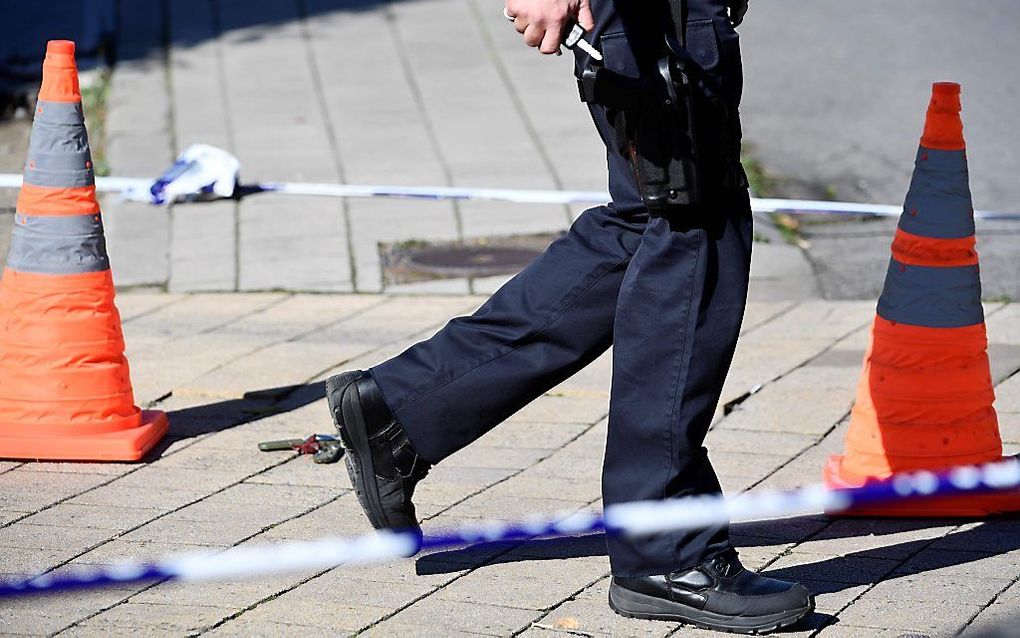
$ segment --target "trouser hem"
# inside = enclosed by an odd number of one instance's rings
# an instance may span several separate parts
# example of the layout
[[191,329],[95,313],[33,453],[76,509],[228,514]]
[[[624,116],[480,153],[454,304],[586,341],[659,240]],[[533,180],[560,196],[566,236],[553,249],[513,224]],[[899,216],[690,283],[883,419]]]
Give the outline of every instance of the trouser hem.
[[694,568],[709,560],[736,548],[729,542],[726,547],[706,554],[695,562],[689,564],[679,563],[664,570],[661,568],[652,568],[648,570],[641,570],[631,573],[621,573],[613,572],[611,576],[623,578],[637,578],[663,575],[679,571],[686,571]]

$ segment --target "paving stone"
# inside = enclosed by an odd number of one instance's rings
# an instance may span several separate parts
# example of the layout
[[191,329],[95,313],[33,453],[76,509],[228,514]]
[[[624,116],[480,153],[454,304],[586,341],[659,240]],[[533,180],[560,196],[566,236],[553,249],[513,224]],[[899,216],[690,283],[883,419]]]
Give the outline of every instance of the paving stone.
[[572,512],[586,507],[586,503],[556,498],[521,496],[515,498],[493,497],[482,493],[452,507],[441,516],[432,520],[438,524],[447,518],[460,519],[476,518],[480,519],[513,520],[535,514],[555,515],[562,512]]
[[585,569],[582,560],[567,559],[523,560],[511,562],[502,562],[473,571],[441,589],[436,595],[441,599],[483,604],[489,604],[526,609],[543,610],[558,604],[588,586],[592,581],[605,576],[608,571],[608,564],[605,558],[589,563],[593,568]]
[[346,474],[346,470],[342,460],[335,464],[318,464],[313,462],[309,456],[302,456],[289,463],[271,468],[245,481],[245,483],[293,487],[297,486],[326,488],[335,493],[343,490],[350,489],[350,482]]
[[[557,618],[573,618],[579,623],[576,631],[594,635],[664,637],[677,629],[677,624],[655,621],[629,619],[618,615],[610,609],[607,602],[608,596],[608,579],[604,579],[586,590],[574,599],[568,600],[552,609],[540,624],[550,624]],[[681,630],[686,632],[688,627]]]
[[840,621],[851,625],[884,629],[897,629],[939,635],[953,635],[962,628],[968,619],[979,611],[981,607],[954,600],[951,605],[943,604],[919,605],[917,601],[900,599],[887,599],[874,596],[869,592],[840,614]]
[[336,631],[341,633],[354,632],[370,625],[391,613],[393,607],[373,606],[363,596],[352,597],[341,592],[330,593],[326,598],[317,596],[301,587],[280,596],[261,603],[253,609],[245,612],[237,619],[260,627],[265,622],[315,627]]
[[144,204],[126,202],[119,204],[103,204],[103,220],[110,259],[115,284],[120,287],[143,286],[166,286],[170,274],[171,230],[170,213],[165,209]]
[[835,556],[827,559],[795,549],[790,553],[781,557],[770,565],[766,575],[776,578],[795,581],[802,578],[830,582],[839,582],[856,585],[877,582],[896,569],[899,564],[897,560],[861,557],[857,556]]
[[29,466],[24,466],[0,475],[0,510],[35,511],[47,506],[83,493],[111,480],[108,475],[57,473],[32,471]]
[[798,582],[808,588],[815,595],[816,611],[825,614],[835,614],[850,604],[859,596],[870,589],[868,584],[854,585],[846,583],[805,579],[797,579]]
[[139,317],[124,325],[125,336],[134,353],[150,352],[159,346],[187,337],[215,330],[249,316],[258,314],[286,300],[288,295],[276,293],[260,293],[229,296],[217,294],[193,294],[182,297],[179,303],[169,304],[155,311]]
[[171,232],[173,239],[170,255],[170,275],[168,284],[169,290],[177,292],[206,291],[230,291],[238,289],[237,259],[238,249],[237,229],[238,225],[238,211],[236,202],[210,202],[197,206],[177,205],[172,208],[171,219]]
[[[834,341],[856,332],[859,340],[867,340],[863,328],[869,324],[874,314],[873,303],[842,302],[838,303],[802,302],[802,303],[751,331],[739,342],[723,394],[722,402],[726,402],[801,365],[831,346]],[[811,326],[811,331],[805,331],[804,326]]]
[[906,559],[935,540],[943,536],[952,529],[951,525],[928,520],[890,520],[845,519],[834,521],[811,539],[798,545],[799,552],[828,556],[843,554],[875,558]]
[[716,425],[716,429],[731,429],[774,432],[788,432],[800,434],[822,436],[836,423],[844,417],[852,405],[856,371],[849,373],[843,368],[804,367],[792,372],[753,395],[743,402],[731,413]]
[[138,468],[137,463],[125,462],[72,462],[50,461],[28,461],[23,466],[23,471],[95,475],[114,477],[129,473]]
[[960,635],[970,638],[977,638],[981,636],[986,638],[1007,636],[1016,631],[1019,613],[1015,601],[998,601],[980,611],[980,612]]
[[132,507],[148,510],[154,509],[163,512],[174,509],[207,496],[206,492],[196,486],[191,489],[172,489],[165,486],[128,485],[115,482],[67,499],[68,504],[103,506]]
[[1009,413],[1020,413],[1020,380],[1020,374],[1017,374],[997,385],[995,389],[996,394],[995,407],[1000,414],[1004,412]]
[[444,460],[444,464],[454,467],[494,467],[514,469],[522,469],[530,466],[550,456],[554,450],[550,448],[522,447],[476,447],[472,446],[463,449]]
[[1020,548],[1020,541],[1015,532],[1015,522],[1002,520],[993,520],[976,523],[966,524],[937,540],[930,547],[934,550],[940,549],[976,551],[998,553],[1012,552]]
[[85,505],[67,502],[53,506],[30,516],[23,521],[30,525],[58,528],[63,527],[112,531],[129,529],[161,515],[161,510],[128,507]]
[[561,422],[590,424],[603,419],[608,412],[607,401],[585,397],[577,397],[544,395],[520,410],[507,421],[542,422],[557,423]]
[[282,289],[312,291],[341,291],[353,288],[344,219],[340,203],[326,198],[268,197],[263,199],[241,202],[239,210],[238,242],[240,275],[238,285],[240,290],[265,290]]
[[[905,635],[903,629],[883,629],[872,627],[866,627],[850,625],[840,620],[835,624],[829,625],[818,634],[827,638],[859,638],[862,636],[867,636],[877,638],[900,638]],[[915,634],[909,634],[919,638],[927,634]]]
[[74,558],[70,563],[71,567],[96,565],[103,566],[118,565],[125,562],[151,562],[169,555],[217,552],[225,548],[225,545],[210,545],[194,544],[171,541],[126,540],[117,538]]
[[1020,574],[999,574],[980,577],[934,575],[922,573],[894,577],[877,584],[868,594],[881,598],[911,600],[926,603],[941,603],[948,601],[984,606],[992,602],[998,594],[1009,586],[1013,578]]
[[550,496],[574,502],[588,503],[597,500],[601,497],[601,486],[596,482],[580,480],[559,479],[554,482],[533,477],[526,471],[489,488],[484,492],[484,497],[498,498],[518,496],[522,494],[541,495]]
[[961,576],[982,577],[990,574],[1003,577],[1015,576],[1020,570],[1020,550],[1014,550],[1007,553],[995,553],[942,549],[938,549],[932,547],[923,550],[895,569],[897,574],[927,573],[942,576]]
[[713,428],[706,438],[706,445],[712,453],[726,453],[735,452],[745,454],[759,453],[767,449],[771,455],[782,455],[785,459],[795,455],[813,444],[817,441],[817,437],[809,434],[803,434],[788,432],[764,432],[756,431],[752,432],[722,428]]
[[1020,329],[1016,326],[1020,316],[1020,306],[1010,302],[994,313],[985,312],[988,316],[986,323],[989,336],[991,341],[1015,345],[1020,345]]
[[0,574],[16,575],[20,577],[42,573],[58,566],[77,556],[84,549],[66,548],[32,549],[18,549],[12,548],[0,553]]
[[472,448],[482,448],[491,449],[511,447],[530,447],[534,448],[536,443],[541,443],[540,448],[553,448],[561,446],[585,431],[588,424],[578,423],[554,423],[528,422],[516,419],[501,424],[472,444]]
[[0,547],[18,549],[57,549],[82,552],[109,539],[113,534],[110,530],[83,527],[49,526],[32,524],[26,519],[0,529]]
[[4,473],[17,468],[25,463],[18,461],[0,461],[0,473]]
[[225,516],[217,521],[198,521],[183,518],[173,513],[142,526],[121,536],[124,541],[157,543],[172,542],[215,547],[232,545],[256,534],[275,521],[270,517],[263,521],[254,521]]
[[773,562],[780,556],[788,552],[793,545],[789,543],[776,543],[773,539],[769,539],[743,536],[739,534],[735,535],[731,533],[731,540],[738,551],[741,563],[750,570],[760,571]]
[[63,595],[39,596],[4,600],[4,612],[0,617],[0,633],[7,635],[51,635],[88,616],[96,613],[129,597],[133,590],[111,589],[78,592],[72,596]]
[[140,291],[125,291],[116,295],[116,305],[121,317],[122,325],[130,323],[141,317],[178,303],[185,301],[188,297],[162,292],[146,292]]
[[789,301],[749,301],[746,306],[741,328],[742,336],[775,319],[784,313],[792,309],[796,304]]
[[491,604],[470,603],[447,600],[431,596],[404,609],[390,618],[372,627],[373,635],[385,635],[390,631],[390,627],[408,626],[417,627],[435,627],[488,635],[506,635],[527,626],[539,614],[532,610],[511,608]]
[[246,638],[254,636],[284,636],[293,635],[311,638],[312,637],[332,638],[338,636],[353,636],[357,634],[334,627],[329,628],[319,627],[302,624],[280,623],[260,617],[253,619],[249,619],[242,616],[207,632],[210,636],[234,636]]
[[709,456],[718,475],[746,477],[756,479],[761,479],[774,471],[787,462],[788,456],[779,454],[728,452],[717,452],[710,449]]
[[362,534],[370,532],[371,528],[353,493],[348,492],[342,495],[336,500],[325,504],[312,511],[282,523],[256,536],[253,542],[272,542],[284,540],[303,540],[329,536]]
[[799,542],[827,527],[831,523],[824,518],[803,516],[788,518],[732,524],[733,532],[740,535],[771,539],[777,543],[788,542]]
[[998,599],[1005,600],[1009,600],[1020,599],[1020,579],[1017,579],[1017,582],[1015,582],[1000,595]]
[[209,627],[236,611],[228,608],[200,605],[185,605],[125,602],[90,618],[80,625],[82,630],[87,631],[103,632],[108,629],[123,628],[127,627],[145,629],[168,630],[180,633],[197,632]]

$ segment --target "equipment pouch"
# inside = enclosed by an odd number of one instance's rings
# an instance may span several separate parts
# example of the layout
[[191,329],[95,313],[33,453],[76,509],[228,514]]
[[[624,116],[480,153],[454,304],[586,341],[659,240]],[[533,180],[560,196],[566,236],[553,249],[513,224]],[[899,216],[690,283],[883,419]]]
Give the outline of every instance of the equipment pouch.
[[[631,164],[644,203],[652,215],[663,216],[673,207],[699,204],[707,197],[707,188],[732,188],[746,185],[738,159],[729,159],[733,148],[739,148],[739,133],[734,145],[732,134],[735,118],[731,119],[727,103],[716,91],[705,89],[714,82],[685,49],[677,44],[675,38],[666,36],[662,55],[652,68],[637,69],[632,58],[622,63],[613,59],[616,42],[607,42],[603,35],[606,66],[593,63],[583,70],[579,83],[581,101],[602,105],[614,130],[618,150]],[[718,62],[712,25],[708,21],[705,35],[711,36],[711,52],[698,48],[697,53],[714,64]]]

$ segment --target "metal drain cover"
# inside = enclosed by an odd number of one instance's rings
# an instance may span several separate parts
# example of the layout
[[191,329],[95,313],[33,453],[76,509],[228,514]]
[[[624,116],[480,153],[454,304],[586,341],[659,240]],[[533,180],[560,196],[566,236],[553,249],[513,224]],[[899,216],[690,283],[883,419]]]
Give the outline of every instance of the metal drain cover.
[[382,247],[383,261],[387,279],[392,283],[406,283],[436,279],[459,278],[474,278],[517,273],[538,256],[556,236],[552,235],[529,235],[523,236],[482,238],[463,242],[442,242],[428,243],[416,241],[400,243]]

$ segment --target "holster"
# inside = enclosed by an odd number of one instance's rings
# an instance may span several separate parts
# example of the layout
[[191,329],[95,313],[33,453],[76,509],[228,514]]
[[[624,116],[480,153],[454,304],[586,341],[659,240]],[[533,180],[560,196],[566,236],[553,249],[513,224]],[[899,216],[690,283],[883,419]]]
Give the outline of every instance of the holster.
[[666,35],[662,55],[652,69],[644,69],[638,78],[619,75],[594,61],[584,70],[578,82],[582,101],[601,105],[607,109],[607,118],[614,127],[618,151],[630,161],[644,203],[652,215],[661,216],[678,207],[702,203],[712,189],[746,187],[746,180],[738,160],[729,157],[738,144],[731,138],[735,129],[726,100],[704,89],[712,80],[671,35]]

